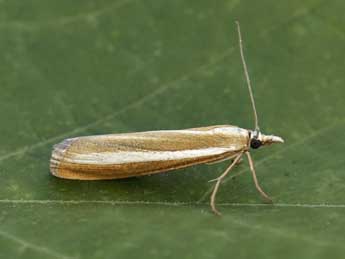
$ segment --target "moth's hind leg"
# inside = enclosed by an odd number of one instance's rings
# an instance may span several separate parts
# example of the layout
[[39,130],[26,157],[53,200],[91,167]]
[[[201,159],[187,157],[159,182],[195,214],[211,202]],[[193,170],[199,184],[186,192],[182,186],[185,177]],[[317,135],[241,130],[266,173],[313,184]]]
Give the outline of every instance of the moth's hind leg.
[[213,191],[210,198],[210,205],[212,209],[213,212],[217,215],[221,215],[221,213],[217,210],[215,205],[216,195],[218,191],[220,185],[222,181],[236,164],[240,161],[242,154],[242,153],[238,154],[237,154],[228,168],[217,178],[210,181],[216,181]]

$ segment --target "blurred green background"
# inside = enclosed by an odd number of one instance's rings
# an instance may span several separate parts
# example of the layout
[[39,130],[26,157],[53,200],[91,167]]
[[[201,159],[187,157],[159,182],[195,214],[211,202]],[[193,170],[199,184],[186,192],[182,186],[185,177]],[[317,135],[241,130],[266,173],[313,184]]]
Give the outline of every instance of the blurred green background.
[[[345,217],[344,130],[345,2],[317,0],[265,1],[236,0],[220,1],[196,0],[192,1],[86,0],[82,1],[0,0],[0,11],[0,258],[295,258],[345,258]],[[236,18],[241,22],[245,51],[254,89],[262,131],[283,136],[287,143],[252,151],[260,183],[274,200],[276,205],[264,205],[254,187],[245,160],[222,185],[218,198],[223,217],[216,217],[208,210],[209,191],[212,186],[208,181],[220,174],[228,164],[203,165],[163,174],[119,181],[82,182],[57,179],[49,174],[49,160],[52,145],[68,137],[95,134],[195,127],[218,124],[231,124],[252,129],[253,118],[240,60],[235,23]]]

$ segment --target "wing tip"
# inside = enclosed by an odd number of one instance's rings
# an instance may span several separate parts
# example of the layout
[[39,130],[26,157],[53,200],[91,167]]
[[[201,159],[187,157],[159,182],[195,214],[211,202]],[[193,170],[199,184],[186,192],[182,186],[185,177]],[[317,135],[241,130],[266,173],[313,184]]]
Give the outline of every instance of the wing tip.
[[61,161],[64,159],[65,152],[66,152],[74,141],[76,139],[66,139],[61,142],[53,146],[53,149],[50,161],[50,170],[51,174],[57,177],[61,177],[59,173],[59,169]]

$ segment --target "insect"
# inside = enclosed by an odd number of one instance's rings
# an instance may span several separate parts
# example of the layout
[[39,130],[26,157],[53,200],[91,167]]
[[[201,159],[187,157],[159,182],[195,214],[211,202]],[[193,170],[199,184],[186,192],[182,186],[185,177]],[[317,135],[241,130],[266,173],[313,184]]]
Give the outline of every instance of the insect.
[[236,22],[238,34],[241,58],[254,115],[255,127],[253,131],[229,125],[221,125],[178,130],[164,130],[144,132],[88,136],[67,139],[54,146],[50,163],[50,169],[52,174],[60,178],[86,180],[119,179],[153,174],[187,167],[198,164],[221,162],[225,160],[231,160],[231,163],[221,175],[212,181],[216,181],[210,199],[210,207],[215,214],[220,215],[216,207],[216,195],[222,181],[240,160],[243,155],[247,156],[253,179],[257,190],[266,201],[273,202],[259,185],[250,152],[250,148],[255,149],[275,143],[284,143],[283,138],[272,135],[265,135],[260,132],[255,104],[248,72],[243,52],[242,39],[239,22]]

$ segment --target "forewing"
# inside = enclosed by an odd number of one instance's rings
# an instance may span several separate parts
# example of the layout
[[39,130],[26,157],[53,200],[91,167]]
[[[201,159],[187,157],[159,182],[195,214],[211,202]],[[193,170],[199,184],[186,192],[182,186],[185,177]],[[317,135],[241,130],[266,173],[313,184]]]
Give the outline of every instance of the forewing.
[[109,179],[124,178],[149,174],[181,168],[197,164],[221,160],[234,154],[242,149],[246,140],[241,132],[237,132],[235,127],[229,126],[215,126],[194,129],[180,130],[156,131],[122,134],[117,134],[82,137],[72,139],[68,139],[55,146],[53,152],[51,162],[51,170],[54,175],[64,178],[77,179]]

